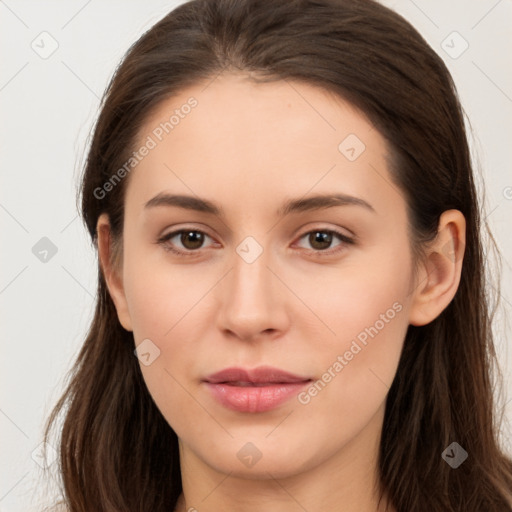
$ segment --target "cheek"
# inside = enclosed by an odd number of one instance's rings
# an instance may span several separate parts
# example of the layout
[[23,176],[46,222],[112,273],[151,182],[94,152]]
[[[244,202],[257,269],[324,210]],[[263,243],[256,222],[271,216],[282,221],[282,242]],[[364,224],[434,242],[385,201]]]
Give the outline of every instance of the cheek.
[[138,344],[145,338],[152,338],[164,341],[172,337],[173,328],[181,322],[185,321],[188,314],[200,302],[201,298],[211,286],[209,276],[199,271],[194,272],[180,265],[172,265],[166,258],[166,254],[163,249],[151,247],[145,250],[133,244],[132,248],[128,243],[128,250],[126,254],[124,276],[125,294],[133,327],[135,339]]
[[387,394],[395,377],[408,324],[407,317],[407,305],[404,300],[405,294],[391,283],[382,281],[380,289],[374,281],[373,288],[363,290],[357,287],[347,289],[347,295],[338,300],[325,299],[324,310],[320,302],[318,311],[319,317],[323,313],[336,334],[324,336],[321,343],[316,343],[314,357],[310,351],[310,359],[314,365],[317,379],[297,397],[297,417],[304,432],[314,432],[315,449],[322,450],[327,443],[332,449],[338,448],[357,436],[384,406]]
[[395,375],[408,324],[405,320],[405,308],[398,300],[389,307],[377,308],[375,316],[367,313],[355,315],[343,325],[339,324],[336,339],[323,347],[322,352],[317,358],[319,365],[318,379],[305,393],[302,403],[310,402],[309,397],[325,404],[339,404],[353,411],[365,409],[371,410],[378,406],[390,387]]
[[379,407],[394,379],[408,325],[410,270],[408,261],[382,254],[377,264],[362,264],[342,271],[336,280],[332,274],[313,278],[303,278],[297,292],[308,299],[311,307],[323,325],[322,343],[315,343],[315,367],[319,381],[304,392],[300,402],[313,408],[333,407],[332,413],[346,414],[348,410],[356,417],[361,417]]
[[158,264],[151,263],[151,259],[133,248],[130,257],[125,258],[125,292],[133,328],[135,344],[141,354],[150,354],[148,358],[139,356],[141,370],[147,387],[157,406],[167,420],[174,418],[179,410],[179,423],[185,425],[194,424],[204,411],[192,396],[195,392],[190,386],[190,379],[194,372],[195,352],[190,348],[194,340],[202,339],[200,331],[202,314],[202,299],[215,281],[214,276],[199,277],[198,272],[183,271],[182,267],[169,265],[160,259]]
[[394,330],[397,326],[407,322],[405,311],[410,299],[408,295],[410,283],[410,266],[407,260],[399,260],[389,251],[388,255],[382,253],[376,262],[366,255],[346,265],[341,264],[338,268],[321,268],[314,272],[304,272],[298,277],[293,269],[283,272],[285,281],[294,283],[293,290],[308,309],[303,308],[300,316],[298,310],[294,312],[294,322],[307,318],[310,325],[316,324],[329,351],[343,349],[354,338],[359,337],[364,342],[367,329],[375,333],[373,327],[377,328],[380,338],[395,339]]

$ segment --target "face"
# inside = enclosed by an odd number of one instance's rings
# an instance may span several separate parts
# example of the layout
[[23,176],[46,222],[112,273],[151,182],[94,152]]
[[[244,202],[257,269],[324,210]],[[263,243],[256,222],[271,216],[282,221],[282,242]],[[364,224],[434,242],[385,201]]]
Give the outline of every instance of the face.
[[[345,102],[311,85],[282,81],[257,85],[242,76],[222,75],[209,84],[189,88],[160,105],[147,119],[136,145],[150,148],[130,174],[125,203],[121,298],[115,300],[122,325],[133,332],[146,384],[157,406],[179,437],[182,454],[221,472],[262,477],[268,472],[281,477],[316,467],[364,438],[378,437],[387,393],[394,378],[409,320],[414,285],[405,198],[389,176],[386,141],[361,114]],[[247,373],[227,373],[216,379],[211,375],[228,368],[246,369]],[[187,196],[189,200],[166,199],[164,195]],[[272,367],[275,371],[252,372],[259,367]],[[287,379],[279,370],[295,376]]]

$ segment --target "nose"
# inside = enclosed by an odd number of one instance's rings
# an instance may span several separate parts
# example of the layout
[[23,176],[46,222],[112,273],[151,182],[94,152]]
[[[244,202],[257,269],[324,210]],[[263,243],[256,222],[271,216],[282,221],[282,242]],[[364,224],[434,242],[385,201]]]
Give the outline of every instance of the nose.
[[217,289],[217,297],[219,305],[217,319],[219,329],[227,335],[243,340],[250,341],[265,337],[279,337],[288,327],[289,321],[286,304],[286,289],[276,276],[276,272],[270,265],[266,250],[254,261],[248,262],[235,253],[232,262],[232,267]]

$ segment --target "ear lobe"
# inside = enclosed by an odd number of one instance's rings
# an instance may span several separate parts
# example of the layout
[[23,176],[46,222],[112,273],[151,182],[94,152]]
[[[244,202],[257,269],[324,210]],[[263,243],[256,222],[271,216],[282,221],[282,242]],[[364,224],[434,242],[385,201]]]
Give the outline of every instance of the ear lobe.
[[409,323],[416,326],[426,325],[439,316],[452,300],[456,293],[460,282],[465,245],[465,239],[466,223],[463,214],[457,210],[446,210],[440,217],[437,237],[428,247],[425,261],[422,263],[413,294],[413,298],[410,310]]
[[129,312],[123,284],[122,267],[119,261],[119,267],[113,260],[113,243],[108,215],[104,213],[100,215],[97,224],[97,239],[98,255],[101,267],[109,293],[114,303],[120,323],[126,331],[133,331],[131,319]]

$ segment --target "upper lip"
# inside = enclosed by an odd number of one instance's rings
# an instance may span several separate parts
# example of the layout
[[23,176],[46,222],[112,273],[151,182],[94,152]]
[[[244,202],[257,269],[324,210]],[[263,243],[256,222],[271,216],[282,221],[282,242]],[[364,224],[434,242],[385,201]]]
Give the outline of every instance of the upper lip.
[[206,382],[213,383],[245,382],[246,383],[291,383],[308,381],[312,378],[292,374],[292,373],[274,367],[266,366],[261,366],[253,369],[247,369],[235,367],[227,368],[212,374],[204,379]]

